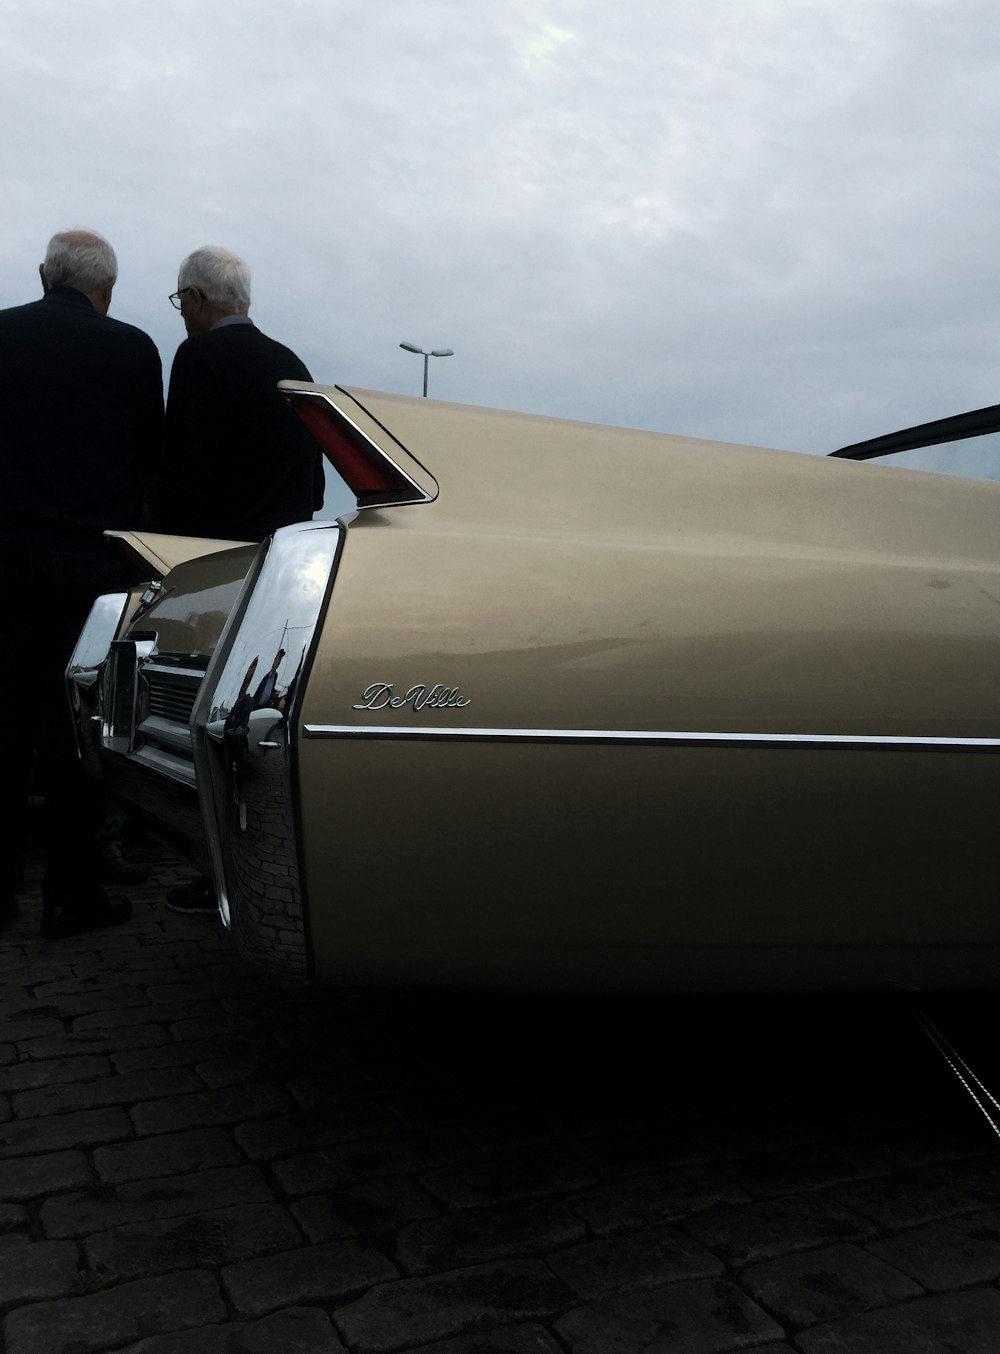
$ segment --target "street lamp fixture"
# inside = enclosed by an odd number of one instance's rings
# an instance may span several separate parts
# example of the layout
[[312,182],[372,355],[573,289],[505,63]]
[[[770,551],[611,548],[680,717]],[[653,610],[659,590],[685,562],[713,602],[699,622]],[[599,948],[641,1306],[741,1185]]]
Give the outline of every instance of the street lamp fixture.
[[399,346],[405,350],[422,356],[424,360],[423,383],[423,396],[427,398],[428,382],[428,366],[430,357],[446,357],[454,355],[453,350],[449,349],[442,349],[426,351],[416,345],[402,341]]

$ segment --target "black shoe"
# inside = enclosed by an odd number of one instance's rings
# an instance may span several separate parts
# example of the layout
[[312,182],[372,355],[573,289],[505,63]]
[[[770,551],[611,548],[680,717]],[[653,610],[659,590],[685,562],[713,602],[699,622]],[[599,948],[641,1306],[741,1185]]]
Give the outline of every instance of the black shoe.
[[88,931],[121,924],[132,917],[132,904],[128,900],[108,897],[101,890],[89,897],[81,898],[63,890],[45,890],[43,885],[43,907],[40,933],[45,940],[57,940]]
[[129,861],[124,855],[121,843],[115,840],[100,843],[98,847],[99,873],[102,881],[118,885],[140,884],[146,881],[148,874],[145,868]]
[[213,885],[209,879],[203,876],[199,876],[185,885],[171,890],[165,896],[165,905],[168,910],[188,915],[216,914],[218,908]]

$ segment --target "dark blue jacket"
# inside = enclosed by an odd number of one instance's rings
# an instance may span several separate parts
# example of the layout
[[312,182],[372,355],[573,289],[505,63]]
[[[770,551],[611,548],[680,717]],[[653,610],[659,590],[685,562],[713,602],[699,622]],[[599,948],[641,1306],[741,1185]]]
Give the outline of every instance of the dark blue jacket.
[[310,373],[294,352],[260,332],[252,323],[225,324],[188,338],[178,348],[172,367],[167,398],[165,459],[154,523],[164,532],[230,539],[259,540],[281,526],[309,519],[323,501],[323,472],[321,451],[277,389],[280,379],[311,381]]
[[84,295],[71,287],[56,287],[36,302],[0,311],[0,520],[19,523],[51,523],[97,530],[142,526],[143,480],[158,472],[162,446],[163,398],[160,357],[150,337],[139,329],[99,313]]

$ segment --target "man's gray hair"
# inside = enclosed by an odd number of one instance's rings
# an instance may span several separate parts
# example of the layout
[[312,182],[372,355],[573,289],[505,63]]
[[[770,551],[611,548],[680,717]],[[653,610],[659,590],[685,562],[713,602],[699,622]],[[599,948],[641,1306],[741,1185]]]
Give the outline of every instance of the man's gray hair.
[[178,290],[193,286],[210,301],[231,309],[232,313],[247,313],[250,305],[250,269],[244,261],[231,252],[215,246],[205,246],[194,251],[182,261],[178,275]]
[[60,232],[53,236],[48,245],[44,262],[45,281],[48,287],[68,286],[87,294],[108,283],[113,283],[117,280],[118,264],[114,250],[104,238],[89,230],[75,229]]

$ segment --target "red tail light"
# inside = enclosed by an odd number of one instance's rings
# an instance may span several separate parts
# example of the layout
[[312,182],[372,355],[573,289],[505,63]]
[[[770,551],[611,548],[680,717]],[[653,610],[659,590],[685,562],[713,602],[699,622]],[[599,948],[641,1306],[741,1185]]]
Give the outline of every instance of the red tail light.
[[359,507],[387,506],[428,501],[428,495],[381,449],[332,404],[326,396],[304,392],[288,392],[287,396],[294,411],[304,424],[334,468],[355,495]]

